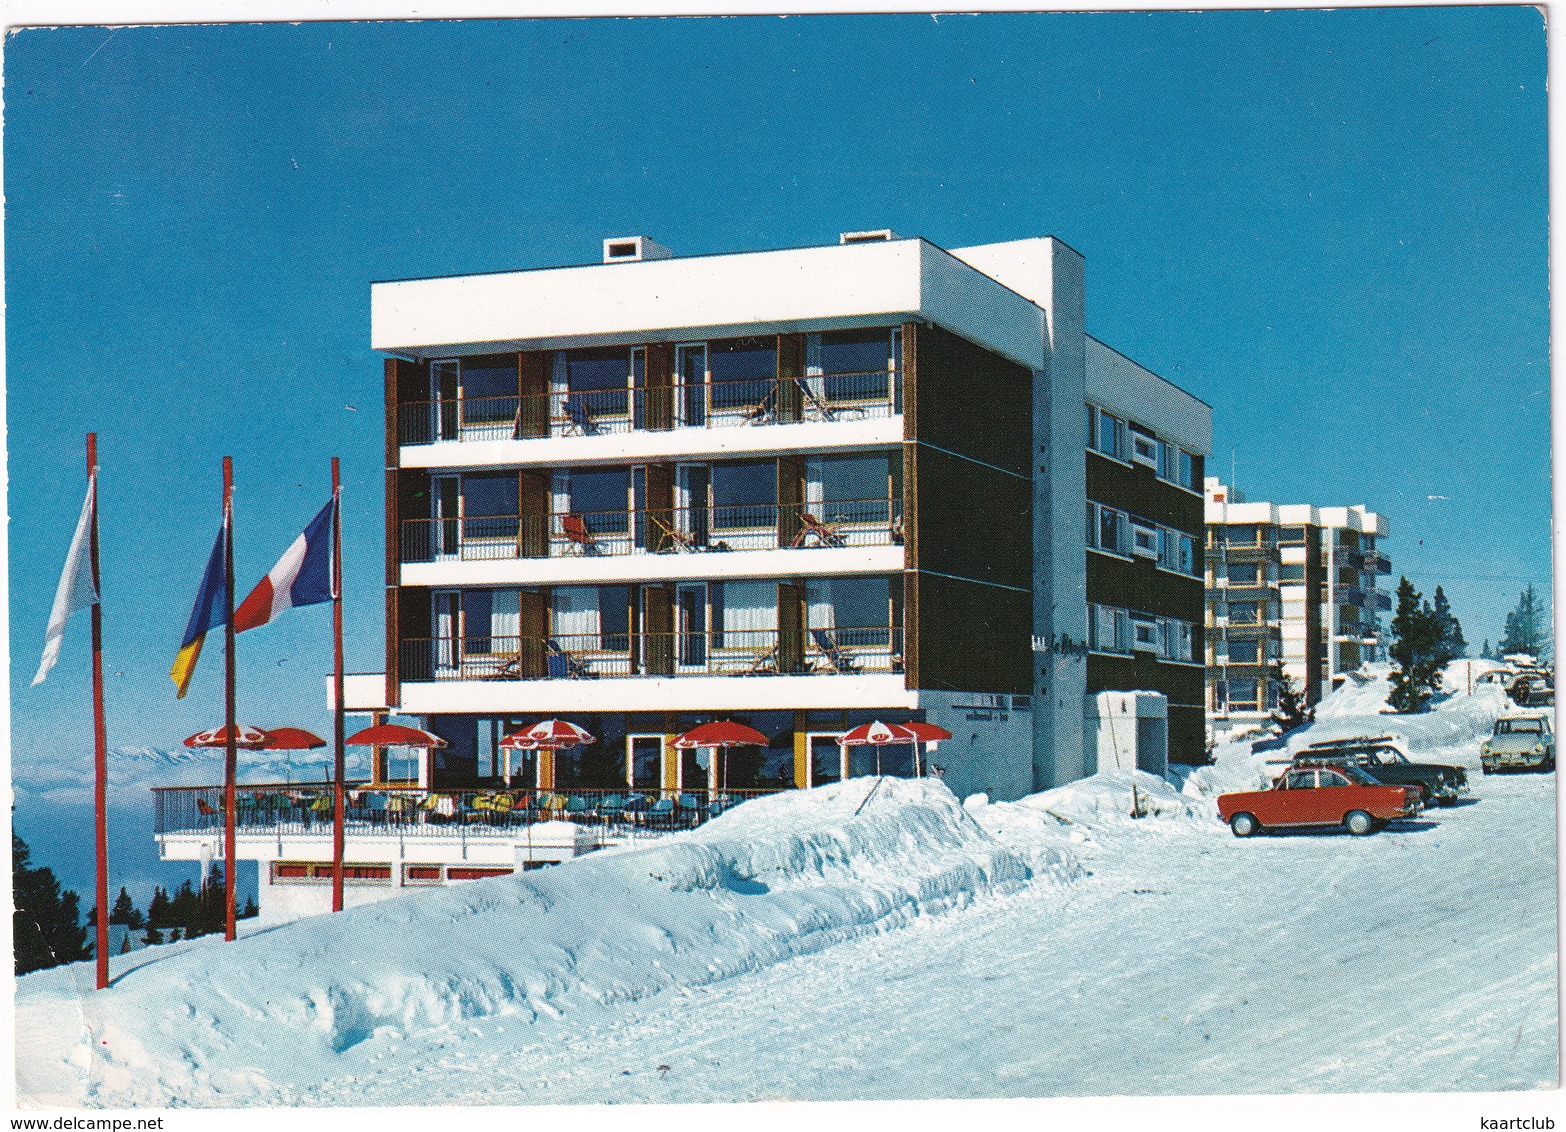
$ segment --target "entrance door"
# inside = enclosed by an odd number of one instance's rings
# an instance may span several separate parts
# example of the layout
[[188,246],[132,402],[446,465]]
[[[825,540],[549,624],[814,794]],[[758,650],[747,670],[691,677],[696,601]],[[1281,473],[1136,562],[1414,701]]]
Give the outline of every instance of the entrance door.
[[456,557],[460,555],[461,545],[461,482],[459,476],[449,475],[432,476],[431,484],[434,537],[434,557]]
[[839,781],[843,778],[843,750],[839,744],[840,734],[809,733],[806,738],[809,760],[810,786],[816,786]]
[[664,739],[662,735],[632,734],[627,736],[626,783],[631,790],[656,792],[661,788],[663,780]]
[[461,625],[461,596],[459,591],[436,591],[432,596],[432,631],[435,666],[438,671],[452,672],[460,666],[462,650]]
[[706,422],[707,386],[707,351],[705,343],[697,343],[676,346],[676,377],[679,393],[680,423],[687,427],[702,427]]

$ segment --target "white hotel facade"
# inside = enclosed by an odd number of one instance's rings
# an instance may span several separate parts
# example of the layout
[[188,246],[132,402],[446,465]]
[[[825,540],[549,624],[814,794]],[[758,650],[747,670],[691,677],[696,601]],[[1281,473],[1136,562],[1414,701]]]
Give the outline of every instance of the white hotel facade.
[[[954,734],[929,757],[955,793],[1014,798],[1114,766],[1202,758],[1202,470],[1211,431],[1209,407],[1086,334],[1083,257],[1052,237],[948,250],[880,231],[845,234],[831,246],[679,258],[643,236],[606,240],[600,264],[373,284],[371,346],[384,356],[386,411],[386,671],[347,678],[349,710],[415,719],[449,744],[415,767],[378,757],[369,791],[459,792],[474,805],[502,790],[523,801],[548,794],[697,798],[819,784],[874,771],[873,755],[845,754],[837,738],[867,721],[936,723]],[[485,820],[420,831],[426,881],[445,881],[458,860],[508,870],[525,835],[534,861],[572,855],[580,845],[539,853],[541,822],[496,837]],[[571,752],[500,752],[500,737],[547,717],[579,723],[598,741]],[[263,855],[263,892],[279,861],[292,861],[289,884],[318,881],[322,846],[259,833],[242,855]],[[720,755],[674,748],[675,735],[715,718],[750,724],[770,742]],[[407,883],[409,845],[350,831],[349,859],[375,865],[370,883]],[[203,835],[160,833],[169,854]],[[881,771],[912,773],[891,751]]]

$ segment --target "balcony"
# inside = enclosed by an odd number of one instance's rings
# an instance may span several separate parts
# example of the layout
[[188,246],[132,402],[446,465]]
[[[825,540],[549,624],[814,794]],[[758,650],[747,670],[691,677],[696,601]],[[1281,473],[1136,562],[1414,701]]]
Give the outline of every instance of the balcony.
[[453,681],[482,682],[548,680],[585,681],[647,677],[737,677],[843,675],[903,672],[901,628],[866,628],[809,629],[803,635],[767,630],[725,630],[712,632],[559,634],[549,637],[457,637],[403,640],[399,652],[401,681],[412,683]]
[[1354,606],[1364,606],[1366,602],[1366,592],[1355,586],[1343,584],[1336,584],[1333,588],[1333,596],[1336,603]]
[[886,419],[901,413],[901,374],[886,370],[864,373],[834,374],[793,379],[759,379],[657,388],[558,391],[524,396],[446,399],[403,403],[398,406],[398,442],[405,447],[450,442],[479,442],[618,435],[634,432],[747,427],[786,424]]
[[1262,562],[1274,560],[1278,554],[1277,546],[1269,544],[1242,543],[1213,544],[1207,547],[1207,557],[1209,561],[1222,562]]
[[[601,830],[604,834],[669,831],[694,827],[749,798],[779,792],[775,789],[665,791],[654,788],[531,790],[500,787],[481,790],[448,791],[355,782],[346,784],[345,830],[348,838],[508,839],[536,824],[562,820]],[[244,785],[236,796],[235,823],[240,836],[329,836],[333,826],[333,784],[323,783]],[[220,834],[224,827],[223,786],[154,787],[154,835]]]
[[901,500],[878,499],[789,506],[770,505],[559,513],[536,517],[502,516],[404,520],[402,525],[400,561],[404,564],[558,558],[585,558],[806,549],[839,549],[901,545],[903,541]]

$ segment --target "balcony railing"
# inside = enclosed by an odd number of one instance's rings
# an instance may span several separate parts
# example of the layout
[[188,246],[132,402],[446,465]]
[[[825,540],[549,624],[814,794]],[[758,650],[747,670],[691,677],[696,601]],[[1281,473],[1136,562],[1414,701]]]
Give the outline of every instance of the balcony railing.
[[621,434],[632,431],[730,427],[822,421],[860,420],[892,417],[901,412],[901,375],[896,369],[787,379],[765,378],[652,388],[557,391],[522,396],[444,399],[401,403],[398,415],[398,438],[402,445],[418,445],[449,441],[485,441]]
[[837,548],[894,545],[903,541],[901,500],[882,499],[841,501],[785,506],[770,505],[558,513],[539,517],[498,516],[405,520],[402,525],[401,561],[405,563],[526,558],[735,551],[800,548]]
[[[654,787],[541,790],[495,788],[457,791],[351,783],[347,784],[345,822],[351,836],[499,837],[540,822],[563,820],[609,831],[661,831],[692,828],[748,799],[788,788],[663,791]],[[334,824],[332,783],[245,785],[236,794],[235,825],[241,833],[292,834],[329,834]],[[155,834],[215,832],[224,829],[224,790],[222,786],[154,787],[154,830]]]
[[494,636],[409,639],[400,644],[400,677],[404,682],[628,678],[638,677],[737,676],[885,673],[903,671],[901,628],[808,629],[803,635],[767,630],[725,630],[712,632],[559,634],[549,637]]

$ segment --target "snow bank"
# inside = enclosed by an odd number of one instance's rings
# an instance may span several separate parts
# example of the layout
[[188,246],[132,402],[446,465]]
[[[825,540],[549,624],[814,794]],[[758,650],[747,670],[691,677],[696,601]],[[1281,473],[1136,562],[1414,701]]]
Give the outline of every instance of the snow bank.
[[487,1016],[550,1018],[644,997],[669,987],[713,982],[872,931],[1025,884],[1041,863],[1063,878],[1076,869],[1068,851],[1031,855],[986,832],[938,781],[860,779],[751,801],[701,828],[648,847],[594,854],[561,867],[413,895],[260,932],[231,944],[208,936],[173,954],[158,948],[116,958],[113,986],[91,993],[87,965],[38,973],[17,983],[17,1048],[31,1052],[19,1069],[19,1099],[25,1104],[119,1107],[241,1104],[330,1073],[335,1060],[366,1041],[392,1041],[426,1028]]

